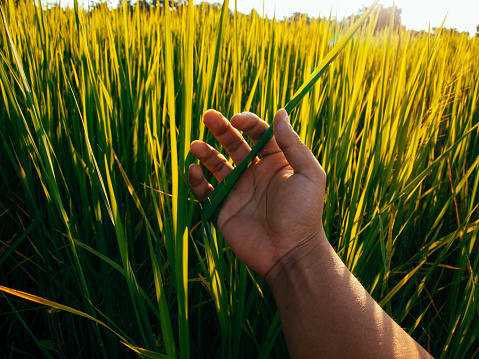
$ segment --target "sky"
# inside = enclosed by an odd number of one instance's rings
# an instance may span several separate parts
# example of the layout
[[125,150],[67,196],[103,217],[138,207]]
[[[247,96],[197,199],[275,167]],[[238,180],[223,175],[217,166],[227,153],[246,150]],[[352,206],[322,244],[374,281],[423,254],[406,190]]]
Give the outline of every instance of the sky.
[[[403,24],[407,29],[422,30],[427,30],[430,23],[431,27],[440,27],[444,19],[446,28],[457,28],[460,32],[468,31],[471,36],[476,33],[476,27],[479,23],[479,0],[395,0],[396,7],[402,10],[401,18]],[[281,19],[285,16],[290,16],[295,12],[306,13],[311,17],[328,17],[331,10],[332,17],[336,16],[338,20],[357,12],[362,5],[370,6],[374,0],[264,0],[265,12],[271,19],[275,13],[277,18]],[[237,0],[238,12],[248,13],[254,8],[259,14],[263,14],[263,2],[259,0]],[[393,0],[381,0],[384,7],[392,6]],[[234,0],[230,0],[230,8],[234,9]],[[219,0],[209,0],[209,2],[223,2]]]
[[[445,19],[445,28],[455,28],[461,32],[467,31],[472,37],[476,32],[476,28],[479,23],[479,0],[395,0],[396,7],[402,10],[401,17],[402,23],[407,29],[420,30],[427,30],[429,26],[439,28]],[[277,19],[281,19],[285,16],[289,17],[295,12],[306,13],[311,17],[328,17],[330,13],[339,20],[357,13],[362,6],[370,6],[375,0],[264,0],[265,13],[271,19],[275,13]],[[238,12],[249,13],[254,8],[259,14],[263,14],[263,0],[237,0]],[[394,0],[381,0],[380,4],[386,7],[392,6]],[[60,0],[65,6],[73,6],[73,0]],[[100,0],[79,0],[80,3],[96,2]],[[235,0],[229,0],[231,10],[234,10]],[[107,0],[107,2],[116,5],[119,0]],[[205,0],[209,2],[224,2],[221,0]],[[193,0],[198,3],[204,0]],[[59,0],[49,0],[54,3]]]

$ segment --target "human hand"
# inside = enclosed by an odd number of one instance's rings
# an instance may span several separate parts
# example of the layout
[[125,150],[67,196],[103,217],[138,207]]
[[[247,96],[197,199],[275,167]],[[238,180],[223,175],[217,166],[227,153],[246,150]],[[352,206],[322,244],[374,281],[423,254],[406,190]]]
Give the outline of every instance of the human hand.
[[[238,258],[264,278],[280,259],[294,253],[294,258],[300,258],[302,252],[326,239],[323,228],[322,219],[326,179],[325,172],[309,149],[302,142],[291,126],[286,111],[282,109],[275,114],[273,127],[274,137],[270,140],[261,153],[261,159],[256,159],[239,180],[225,201],[219,214],[217,224],[220,231]],[[237,129],[243,131],[256,144],[267,129],[269,125],[252,113],[242,113],[234,115],[231,119],[231,123],[218,112],[210,109],[204,114],[204,123],[230,155],[234,163],[238,164],[244,159],[251,149]],[[220,153],[204,142],[194,140],[189,151],[211,171],[218,181],[223,180],[234,168]],[[214,188],[205,180],[200,165],[192,164],[189,169],[189,181],[193,190],[203,203]]]

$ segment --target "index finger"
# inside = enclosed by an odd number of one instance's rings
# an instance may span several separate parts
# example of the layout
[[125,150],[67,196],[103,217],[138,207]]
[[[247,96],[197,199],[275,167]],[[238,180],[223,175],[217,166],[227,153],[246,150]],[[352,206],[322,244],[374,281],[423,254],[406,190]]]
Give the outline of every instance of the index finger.
[[243,137],[220,112],[211,109],[205,112],[203,121],[208,128],[215,137],[226,150],[233,160],[234,164],[239,164],[247,155],[252,150]]

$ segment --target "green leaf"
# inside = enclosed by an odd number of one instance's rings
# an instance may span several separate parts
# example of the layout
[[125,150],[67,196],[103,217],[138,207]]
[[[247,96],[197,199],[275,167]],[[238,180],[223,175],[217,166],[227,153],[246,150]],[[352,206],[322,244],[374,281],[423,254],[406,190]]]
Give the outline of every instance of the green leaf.
[[[203,206],[201,219],[205,223],[211,220],[215,225],[222,206],[228,195],[252,162],[273,136],[273,127],[271,124],[268,129],[246,157],[234,170],[219,183],[207,199]],[[310,76],[296,92],[293,97],[284,108],[289,113],[299,104],[302,99],[310,90],[322,75],[329,65],[338,55],[366,19],[377,4],[379,0],[376,0],[353,26],[352,26],[341,40],[323,60]],[[273,116],[272,111],[269,116]]]
[[43,341],[39,341],[39,344],[43,347],[52,350],[56,351],[57,350],[55,342],[52,340],[41,340]]

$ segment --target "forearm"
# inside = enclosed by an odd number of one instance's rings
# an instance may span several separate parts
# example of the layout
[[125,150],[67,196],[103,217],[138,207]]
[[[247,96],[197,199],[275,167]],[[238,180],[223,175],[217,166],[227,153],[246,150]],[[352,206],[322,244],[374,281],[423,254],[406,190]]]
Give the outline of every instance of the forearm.
[[429,354],[389,317],[367,292],[342,262],[323,234],[321,238],[307,242],[282,258],[268,274],[266,278],[274,294],[291,357],[296,358],[417,358],[429,358]]

